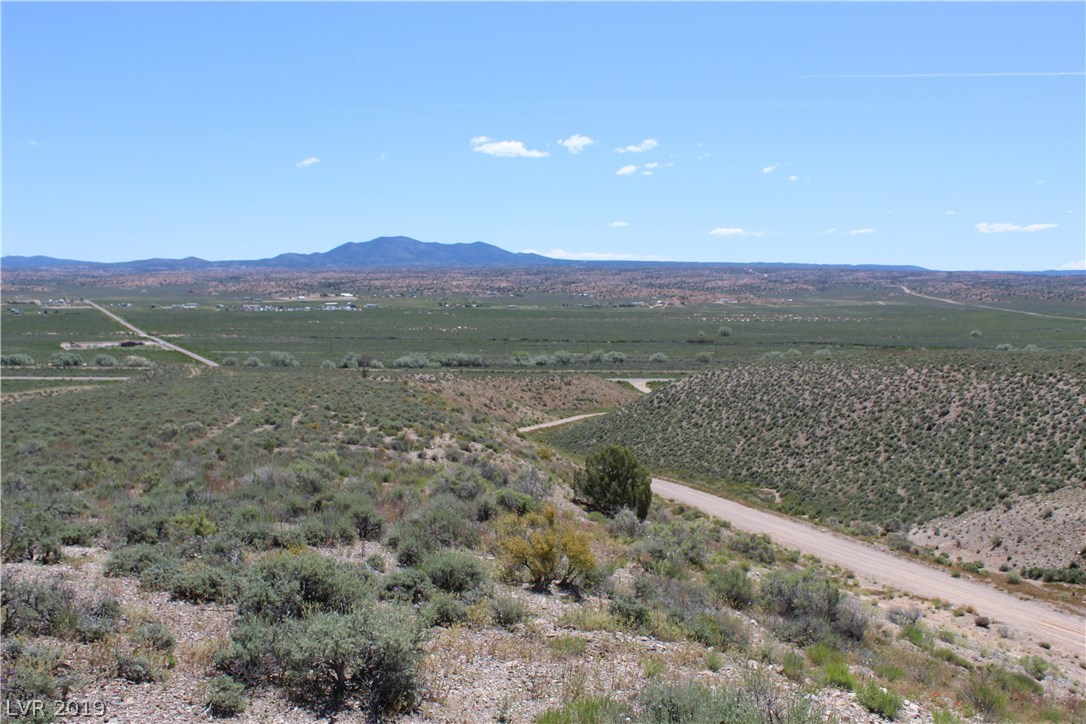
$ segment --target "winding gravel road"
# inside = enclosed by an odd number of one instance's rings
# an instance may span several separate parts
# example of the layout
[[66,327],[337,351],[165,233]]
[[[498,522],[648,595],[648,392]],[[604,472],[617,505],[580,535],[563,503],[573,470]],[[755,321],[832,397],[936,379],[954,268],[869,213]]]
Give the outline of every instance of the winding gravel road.
[[[943,570],[895,555],[890,552],[797,519],[758,509],[668,480],[652,478],[653,492],[661,497],[695,507],[708,514],[730,522],[736,528],[750,532],[769,535],[777,543],[852,571],[861,581],[878,586],[887,585],[923,598],[940,598],[957,606],[973,606],[977,612],[1015,631],[1019,636],[1047,642],[1069,657],[1086,658],[1086,617],[1069,613],[1057,606],[1034,599],[1020,598],[972,580],[953,577]],[[523,433],[574,422],[596,415],[582,415],[519,429]]]

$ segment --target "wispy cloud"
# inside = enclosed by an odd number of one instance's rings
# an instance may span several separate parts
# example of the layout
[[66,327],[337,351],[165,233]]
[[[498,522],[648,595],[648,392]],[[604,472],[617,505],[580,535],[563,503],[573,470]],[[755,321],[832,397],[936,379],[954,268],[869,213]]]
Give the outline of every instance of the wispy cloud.
[[548,152],[526,148],[522,141],[497,141],[485,136],[476,136],[469,141],[473,151],[499,157],[507,157],[540,158],[549,156]]
[[303,168],[311,166],[320,163],[320,159],[314,156],[311,156],[295,163],[294,165],[299,168]]
[[831,227],[821,232],[825,235],[831,235],[833,234],[837,231],[836,227]]
[[593,145],[597,142],[590,137],[578,134],[575,134],[566,139],[559,139],[558,143],[567,149],[570,153],[575,155],[581,153],[589,146]]
[[644,168],[649,169],[655,169],[659,167],[661,165],[657,162],[649,162],[644,165]]
[[581,252],[576,252],[559,249],[555,249],[545,252],[528,249],[524,253],[534,253],[556,259],[593,261],[620,261],[629,260],[660,261],[664,258],[654,255],[642,255],[626,253],[596,252],[591,251]]
[[974,72],[970,73],[950,72],[920,73],[857,74],[802,75],[798,77],[804,79],[897,79],[920,78],[984,78],[1007,77],[1077,77],[1086,76],[1086,71],[1054,71],[1052,72]]
[[876,233],[876,229],[868,227],[864,227],[862,228],[858,228],[852,229],[845,233],[850,236],[863,235],[867,235],[871,234]]
[[608,226],[612,228],[624,228],[629,226],[629,222],[618,220],[620,221],[614,221],[609,223]]
[[1086,260],[1080,260],[1076,261],[1072,261],[1060,266],[1058,270],[1086,270]]
[[614,149],[615,153],[625,153],[629,152],[636,153],[651,151],[659,145],[659,141],[649,138],[643,140],[640,144],[630,145]]
[[799,180],[799,177],[796,175],[790,175],[788,178],[789,181],[794,182]]
[[637,170],[639,166],[631,164],[622,167],[616,171],[616,175],[624,176],[634,174]]
[[980,233],[989,234],[996,233],[1019,232],[1031,233],[1050,229],[1058,227],[1058,224],[1051,223],[1037,224],[1031,224],[1024,226],[1008,223],[979,223],[974,226]]
[[945,212],[945,215],[950,216],[955,216],[957,212],[953,210],[949,210]]
[[719,227],[711,230],[708,235],[719,237],[760,237],[766,233],[762,231],[749,231],[739,227]]
[[773,164],[762,168],[762,174],[769,174],[774,172],[778,168],[779,164],[775,163]]

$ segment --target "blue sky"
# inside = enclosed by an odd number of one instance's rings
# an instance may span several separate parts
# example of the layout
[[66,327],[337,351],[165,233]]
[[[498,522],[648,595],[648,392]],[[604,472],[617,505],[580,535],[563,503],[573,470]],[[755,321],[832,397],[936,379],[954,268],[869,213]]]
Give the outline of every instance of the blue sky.
[[155,257],[262,258],[285,252],[313,252],[389,234],[441,242],[484,241],[512,250],[581,258],[913,264],[942,269],[1042,269],[1083,267],[1086,159],[1086,6],[1082,3],[482,3],[476,4],[2,3],[3,253],[110,261]]

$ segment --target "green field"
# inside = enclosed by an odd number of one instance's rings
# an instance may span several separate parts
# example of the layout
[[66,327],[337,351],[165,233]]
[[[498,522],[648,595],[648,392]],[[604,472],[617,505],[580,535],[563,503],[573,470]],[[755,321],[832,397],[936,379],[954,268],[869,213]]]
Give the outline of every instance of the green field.
[[[286,311],[243,311],[252,300],[194,295],[161,288],[139,296],[110,289],[80,291],[140,328],[214,360],[255,356],[267,364],[270,351],[289,352],[302,366],[316,366],[326,359],[337,364],[348,353],[368,354],[388,367],[406,354],[458,354],[479,357],[485,367],[504,367],[561,351],[571,353],[568,366],[620,368],[649,371],[702,369],[772,355],[852,354],[872,349],[994,349],[999,345],[1059,350],[1083,347],[1083,322],[952,305],[873,290],[844,287],[776,304],[702,304],[684,307],[655,308],[596,302],[587,308],[582,298],[556,296],[454,299],[395,297],[359,298],[355,304],[377,303],[379,308],[333,311],[319,309],[334,296],[305,300],[265,300],[260,304],[283,307]],[[65,341],[104,341],[128,338],[126,330],[91,308],[71,308],[47,312],[24,306],[20,315],[5,314],[2,334],[4,354],[27,353],[42,363]],[[584,358],[597,350],[624,354],[623,362],[589,364]],[[157,361],[182,361],[175,353],[146,349],[138,352]],[[1073,304],[1054,310],[1073,317]],[[195,310],[174,307],[182,304],[197,304]]]

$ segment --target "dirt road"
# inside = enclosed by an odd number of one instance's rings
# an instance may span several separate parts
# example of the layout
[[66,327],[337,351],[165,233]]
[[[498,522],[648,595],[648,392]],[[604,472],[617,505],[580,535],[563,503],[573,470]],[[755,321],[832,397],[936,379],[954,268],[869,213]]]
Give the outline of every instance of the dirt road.
[[1086,619],[1072,615],[1040,601],[1019,598],[971,580],[954,578],[945,571],[894,555],[886,551],[798,520],[760,510],[670,481],[653,478],[653,491],[660,496],[695,507],[709,514],[730,522],[737,528],[751,532],[768,534],[776,543],[816,556],[826,563],[835,564],[852,571],[861,579],[874,584],[885,585],[925,598],[940,598],[958,606],[972,605],[978,613],[1025,636],[1048,642],[1068,655],[1083,657],[1086,653]]
[[522,433],[530,432],[575,422],[604,414],[606,413],[589,413],[539,424],[519,428],[518,431]]
[[647,394],[652,391],[648,383],[653,382],[674,382],[675,378],[608,378],[609,381],[618,382],[624,382],[628,383],[640,392]]
[[1068,320],[1079,322],[1086,321],[1086,319],[1081,318],[1046,314],[1035,312],[996,307],[978,304],[967,304],[949,299],[936,297],[915,292],[903,285],[899,287],[907,294],[920,298],[961,306],[970,306],[989,310],[1020,314],[1031,316],[1046,318]]
[[178,352],[187,356],[210,367],[216,367],[220,366],[218,363],[164,340],[150,335],[131,324],[122,318],[88,299],[83,299],[83,302],[96,309],[120,324],[138,335],[154,342],[164,348]]
[[[730,522],[737,529],[771,536],[775,542],[852,571],[864,583],[877,586],[887,586],[924,598],[940,598],[956,606],[972,606],[979,614],[991,618],[994,625],[1006,626],[1015,631],[1017,637],[1047,642],[1066,656],[1086,658],[1086,617],[1073,615],[1052,605],[1032,599],[1020,598],[971,580],[953,577],[943,570],[897,556],[887,551],[796,519],[754,508],[668,480],[653,478],[653,492],[662,497],[695,507],[708,514]],[[582,415],[520,429],[522,433],[578,421],[596,415]]]

